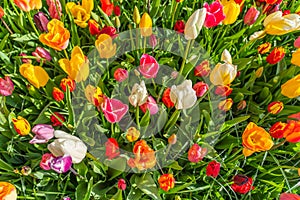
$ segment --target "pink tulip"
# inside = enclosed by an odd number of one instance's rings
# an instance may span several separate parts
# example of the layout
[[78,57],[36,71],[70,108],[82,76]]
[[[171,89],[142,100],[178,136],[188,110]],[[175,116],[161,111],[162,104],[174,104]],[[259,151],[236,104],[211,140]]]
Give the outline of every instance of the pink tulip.
[[300,48],[300,36],[295,40],[294,45],[296,48]]
[[[21,58],[21,60],[23,63],[31,63],[31,60],[27,58]],[[21,57],[25,57],[28,55],[24,53],[20,53],[20,55]]]
[[226,17],[223,11],[223,7],[221,3],[218,1],[214,1],[213,3],[209,5],[206,1],[203,6],[205,9],[206,7],[207,12],[205,21],[204,26],[208,28],[214,27],[221,23],[225,18]]
[[245,16],[244,17],[244,24],[249,25],[249,26],[255,23],[260,13],[260,11],[259,11],[254,7],[252,6],[247,12]]
[[126,188],[126,183],[124,179],[119,179],[118,182],[118,188],[121,190],[125,190]]
[[300,196],[296,194],[288,193],[282,193],[279,198],[279,200],[300,200]]
[[148,109],[150,111],[150,115],[153,115],[157,113],[158,112],[158,108],[157,104],[155,100],[152,96],[148,96],[147,102],[140,106],[140,108],[145,114]]
[[194,91],[195,89],[196,95],[197,97],[201,97],[207,92],[209,88],[208,84],[205,83],[201,81],[201,82],[196,83],[193,87]]
[[49,6],[49,10],[50,16],[52,19],[57,19],[59,20],[62,14],[62,8],[61,4],[59,0],[47,0],[47,5]]
[[49,52],[43,48],[41,47],[37,47],[35,51],[31,53],[33,54],[32,55],[36,57],[37,58],[37,62],[40,62],[40,59],[46,59],[47,61],[51,61],[52,58]]
[[30,142],[30,144],[45,143],[49,141],[50,139],[54,137],[54,130],[52,126],[51,125],[43,124],[39,124],[35,126],[34,126],[32,130],[32,131],[35,135],[35,136]]
[[119,68],[115,70],[114,75],[115,80],[119,82],[122,82],[128,78],[128,71],[125,69]]
[[106,119],[111,123],[119,122],[121,120],[128,110],[128,105],[124,104],[120,101],[116,99],[113,99],[105,98],[104,103],[101,104],[101,108],[103,112]]
[[159,69],[159,65],[155,58],[147,54],[143,54],[140,60],[140,65],[139,70],[142,75],[146,78],[155,78],[157,74]]
[[72,165],[72,157],[68,155],[63,156],[57,157],[52,160],[50,165],[51,169],[57,172],[58,173],[64,173],[70,170],[70,169]]
[[33,16],[35,17],[33,18],[36,25],[39,30],[43,32],[48,32],[47,26],[49,22],[49,21],[46,15],[42,12],[39,12]]
[[51,166],[50,166],[53,159],[55,158],[53,154],[49,153],[46,153],[45,155],[44,153],[40,162],[40,167],[44,170],[50,170],[51,168]]
[[13,93],[14,89],[14,85],[11,79],[7,76],[3,77],[5,78],[0,78],[0,95],[5,96],[9,96]]
[[156,47],[157,43],[157,39],[155,35],[153,33],[150,37],[149,42],[150,46],[154,49]]

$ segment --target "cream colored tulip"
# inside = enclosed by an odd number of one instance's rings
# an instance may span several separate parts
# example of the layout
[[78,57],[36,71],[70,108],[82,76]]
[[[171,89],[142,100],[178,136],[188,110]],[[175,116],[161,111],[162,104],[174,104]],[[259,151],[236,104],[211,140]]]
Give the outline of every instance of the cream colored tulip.
[[135,107],[143,105],[147,101],[148,95],[146,87],[144,81],[143,81],[139,84],[137,84],[137,83],[133,86],[131,94],[129,97],[129,102]]
[[171,88],[170,97],[171,101],[175,104],[176,109],[187,109],[192,107],[196,103],[197,99],[196,93],[192,86],[192,81],[190,80],[185,80],[182,84],[178,85],[179,86],[173,85]]
[[200,32],[205,21],[207,11],[206,8],[202,8],[195,11],[190,17],[187,22],[185,26],[184,33],[186,39],[189,40],[196,39]]

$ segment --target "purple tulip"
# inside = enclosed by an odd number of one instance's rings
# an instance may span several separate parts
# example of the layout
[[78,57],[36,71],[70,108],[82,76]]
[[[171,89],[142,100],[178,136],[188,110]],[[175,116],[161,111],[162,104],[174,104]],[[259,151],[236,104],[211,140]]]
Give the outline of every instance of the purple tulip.
[[34,21],[38,29],[43,32],[48,32],[47,25],[49,22],[49,21],[46,15],[42,12],[38,12],[38,13],[34,15]]
[[7,76],[3,77],[5,78],[0,78],[0,95],[5,96],[9,96],[13,93],[14,87],[14,85],[11,79]]
[[50,164],[51,169],[57,172],[58,173],[64,173],[70,170],[72,165],[72,160],[71,156],[67,155],[63,156],[62,156],[54,158]]
[[45,143],[49,141],[50,139],[54,137],[54,130],[52,126],[51,125],[43,124],[39,124],[35,126],[34,126],[32,130],[32,131],[35,135],[35,136],[30,142],[30,144]]
[[43,48],[41,47],[37,47],[35,51],[31,53],[33,54],[32,55],[36,57],[38,62],[40,62],[40,59],[46,59],[47,61],[51,61],[52,58],[49,52]]

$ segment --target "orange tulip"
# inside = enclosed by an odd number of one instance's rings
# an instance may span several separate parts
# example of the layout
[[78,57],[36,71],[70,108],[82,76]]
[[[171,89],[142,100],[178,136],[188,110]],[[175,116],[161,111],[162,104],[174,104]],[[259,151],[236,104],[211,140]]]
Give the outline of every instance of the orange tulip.
[[300,142],[300,121],[296,121],[290,120],[292,121],[289,121],[287,125],[285,127],[283,131],[283,136],[288,142],[295,143]]
[[0,6],[0,20],[5,14],[4,9]]
[[130,159],[130,161],[129,163],[131,167],[135,167],[139,169],[139,170],[143,170],[147,169],[152,168],[156,165],[156,162],[155,151],[148,146],[146,141],[145,140],[141,140],[137,142],[136,142],[133,149],[133,152],[135,156],[135,159]]
[[147,37],[152,35],[152,20],[149,14],[148,13],[144,13],[142,16],[141,20],[140,21],[139,27],[141,30],[141,34],[142,36]]
[[269,52],[271,48],[272,44],[271,46],[271,43],[267,42],[262,44],[258,47],[258,51],[260,54],[264,54]]
[[47,27],[48,29],[48,33],[41,34],[39,38],[40,41],[44,44],[56,50],[60,51],[66,49],[69,43],[70,33],[64,26],[63,22],[60,21],[56,19],[52,19],[48,24]]
[[33,86],[37,88],[44,87],[47,83],[49,79],[49,75],[48,74],[42,67],[38,66],[34,66],[26,63],[26,64],[21,65],[19,70],[22,76],[28,80]]
[[269,131],[270,135],[274,138],[283,138],[284,130],[287,124],[282,122],[277,122],[273,125],[272,125]]
[[0,182],[0,199],[3,200],[16,200],[17,198],[17,194],[15,186],[13,184],[6,182]]
[[14,2],[17,6],[18,7],[23,11],[28,12],[35,9],[41,9],[42,7],[42,1],[40,0],[14,0]]
[[163,174],[163,175],[159,177],[158,181],[160,188],[167,192],[168,191],[173,188],[174,188],[175,184],[175,179],[172,174]]
[[249,156],[255,152],[265,151],[270,150],[273,145],[273,142],[270,135],[266,130],[261,127],[257,126],[255,123],[251,122],[247,125],[247,126],[242,136],[242,142],[244,147],[243,152],[243,153],[245,157]]

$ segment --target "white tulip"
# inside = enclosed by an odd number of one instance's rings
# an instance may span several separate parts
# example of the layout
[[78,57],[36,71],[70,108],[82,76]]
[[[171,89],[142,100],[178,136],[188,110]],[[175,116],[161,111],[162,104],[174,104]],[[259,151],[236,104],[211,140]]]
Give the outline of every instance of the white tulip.
[[196,103],[197,99],[196,93],[192,87],[192,81],[190,80],[185,80],[182,84],[178,85],[179,86],[173,85],[171,88],[170,96],[171,100],[175,105],[176,109],[187,109],[191,107]]
[[222,54],[221,61],[224,61],[226,63],[232,64],[232,59],[231,55],[227,49],[225,49]]
[[186,40],[189,40],[196,39],[200,32],[205,21],[206,16],[207,12],[206,8],[202,8],[195,11],[190,17],[187,22],[185,26],[184,33]]
[[135,107],[143,105],[147,101],[148,95],[146,87],[144,81],[140,81],[142,82],[139,84],[135,83],[132,89],[131,95],[127,98],[129,98],[129,102]]
[[63,131],[57,130],[53,133],[57,139],[56,139],[50,144],[48,146],[49,151],[55,156],[57,157],[66,155],[70,155],[72,158],[72,162],[75,163],[79,163],[85,158],[87,151],[87,146],[77,137],[71,135]]

